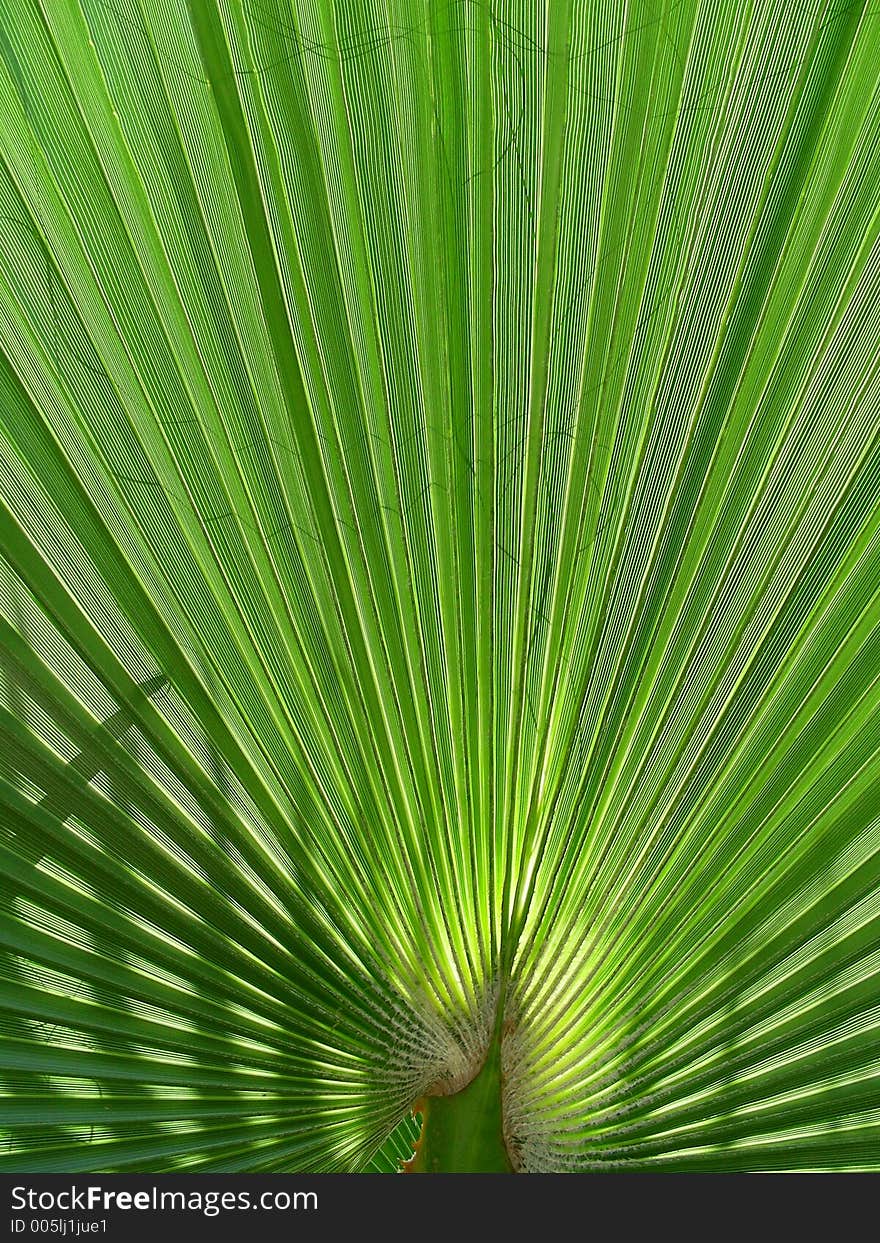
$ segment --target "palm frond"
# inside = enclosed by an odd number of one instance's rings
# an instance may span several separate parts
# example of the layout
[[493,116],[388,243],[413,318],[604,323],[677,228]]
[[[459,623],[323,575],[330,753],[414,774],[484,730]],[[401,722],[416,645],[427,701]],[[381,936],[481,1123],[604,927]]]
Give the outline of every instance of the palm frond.
[[506,1134],[521,1168],[810,1169],[880,1167],[880,688],[880,23],[868,3],[731,4],[713,0],[547,0],[7,0],[0,13],[0,395],[2,867],[8,886],[1,924],[3,1169],[319,1170],[392,1168],[412,1142],[411,1105],[429,1086],[463,1084],[478,1070],[502,1005]]

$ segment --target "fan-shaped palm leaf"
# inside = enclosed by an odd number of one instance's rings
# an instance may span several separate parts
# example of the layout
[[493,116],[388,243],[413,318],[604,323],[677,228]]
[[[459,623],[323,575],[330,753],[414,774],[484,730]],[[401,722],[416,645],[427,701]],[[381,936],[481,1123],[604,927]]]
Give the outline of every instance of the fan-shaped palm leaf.
[[426,1090],[462,1088],[500,1047],[506,1144],[518,1168],[856,1168],[880,1165],[878,674],[880,670],[880,22],[868,3],[733,4],[708,0],[51,0],[5,0],[0,17],[0,322],[2,577],[2,940],[4,1169],[390,1169],[411,1144],[410,1106]]

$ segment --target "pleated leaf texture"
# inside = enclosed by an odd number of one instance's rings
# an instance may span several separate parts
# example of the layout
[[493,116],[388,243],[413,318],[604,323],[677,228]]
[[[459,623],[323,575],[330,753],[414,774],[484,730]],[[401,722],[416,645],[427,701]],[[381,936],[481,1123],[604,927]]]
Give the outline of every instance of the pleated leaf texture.
[[0,1168],[8,1170],[392,1170],[411,1147],[411,1106],[426,1089],[462,1087],[480,1068],[501,1010],[504,1130],[517,1169],[799,1170],[880,1168],[880,309],[880,15],[874,3],[691,0],[4,0],[0,14],[0,382],[2,902]]

